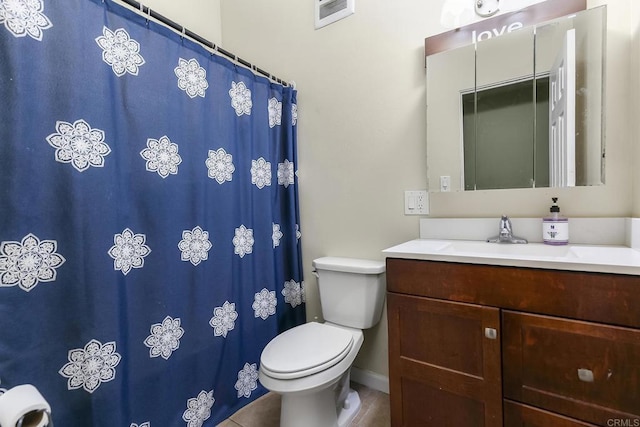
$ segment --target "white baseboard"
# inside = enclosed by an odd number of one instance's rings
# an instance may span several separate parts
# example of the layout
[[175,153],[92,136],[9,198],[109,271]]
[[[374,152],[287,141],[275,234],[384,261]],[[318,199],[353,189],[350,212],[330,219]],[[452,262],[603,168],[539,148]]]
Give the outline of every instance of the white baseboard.
[[389,381],[388,377],[374,372],[372,371],[360,369],[356,367],[352,367],[351,370],[350,377],[352,381],[370,388],[389,394]]

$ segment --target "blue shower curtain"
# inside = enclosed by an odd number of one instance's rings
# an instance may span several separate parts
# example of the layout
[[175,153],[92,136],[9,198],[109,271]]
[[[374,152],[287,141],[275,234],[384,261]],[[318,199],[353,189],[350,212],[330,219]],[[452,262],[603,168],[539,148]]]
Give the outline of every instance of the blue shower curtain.
[[257,380],[260,354],[271,337],[304,321],[304,286],[302,279],[296,167],[296,91],[272,82],[207,51],[204,47],[109,0],[0,0],[0,389],[33,383],[51,404],[56,425],[66,427],[119,427],[213,426],[266,391]]

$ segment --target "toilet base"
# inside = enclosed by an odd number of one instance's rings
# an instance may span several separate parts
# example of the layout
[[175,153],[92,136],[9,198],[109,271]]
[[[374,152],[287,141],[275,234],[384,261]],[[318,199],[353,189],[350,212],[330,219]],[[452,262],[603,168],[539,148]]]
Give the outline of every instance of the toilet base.
[[361,407],[361,401],[358,393],[354,390],[350,389],[346,400],[346,404],[347,408],[343,407],[341,411],[339,411],[338,418],[338,427],[342,427],[349,426],[358,414]]
[[299,427],[303,425],[307,427],[348,427],[357,415],[361,407],[361,401],[357,392],[350,388],[350,371],[347,371],[335,385],[314,392],[301,394],[295,393],[282,395],[281,404],[281,416],[280,427]]

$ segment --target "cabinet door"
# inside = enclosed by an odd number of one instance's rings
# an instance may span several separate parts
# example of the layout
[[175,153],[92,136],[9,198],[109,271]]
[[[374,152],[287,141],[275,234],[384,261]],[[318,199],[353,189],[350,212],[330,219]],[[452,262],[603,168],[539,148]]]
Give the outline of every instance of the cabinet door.
[[632,329],[523,313],[503,311],[503,368],[505,397],[601,426],[640,426],[640,331]]
[[[595,425],[586,423],[536,408],[507,400],[504,400],[504,426],[507,427],[596,427]],[[616,425],[611,423],[612,426]]]
[[501,312],[496,308],[388,293],[390,380],[390,393],[392,426],[420,427],[475,427],[502,427],[502,402],[499,329]]

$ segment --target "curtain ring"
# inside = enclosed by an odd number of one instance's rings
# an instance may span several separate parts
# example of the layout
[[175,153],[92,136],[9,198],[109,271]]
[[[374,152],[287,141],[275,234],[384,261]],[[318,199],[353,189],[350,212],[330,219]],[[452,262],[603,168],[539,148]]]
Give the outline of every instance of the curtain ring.
[[181,32],[181,40],[184,40],[186,33],[186,29],[183,25]]
[[[147,13],[146,22],[146,26],[149,27],[149,23],[151,18],[151,14],[152,12],[150,7],[147,7]],[[142,9],[142,2],[141,4],[141,11]]]

